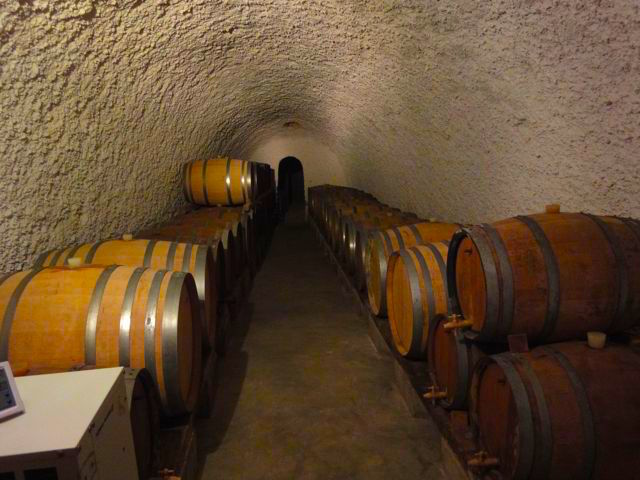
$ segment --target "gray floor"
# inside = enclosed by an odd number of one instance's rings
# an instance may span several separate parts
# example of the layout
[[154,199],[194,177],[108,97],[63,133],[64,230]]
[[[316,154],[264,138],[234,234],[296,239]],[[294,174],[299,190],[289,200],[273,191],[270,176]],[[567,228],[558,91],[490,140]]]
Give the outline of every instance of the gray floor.
[[337,277],[310,230],[294,213],[276,231],[267,259],[256,277],[249,301],[235,325],[229,353],[223,361],[214,415],[200,426],[199,439],[202,479],[442,479],[439,433],[430,421],[411,417],[394,385],[391,362],[378,354],[368,336],[365,320],[357,315],[352,301],[342,293]]

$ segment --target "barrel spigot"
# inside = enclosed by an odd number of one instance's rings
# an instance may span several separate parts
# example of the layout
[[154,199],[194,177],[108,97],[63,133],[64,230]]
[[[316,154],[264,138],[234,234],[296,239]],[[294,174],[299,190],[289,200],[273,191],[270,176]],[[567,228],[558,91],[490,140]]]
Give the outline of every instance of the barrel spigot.
[[469,327],[473,325],[473,320],[464,320],[461,315],[455,314],[451,314],[453,315],[448,316],[448,321],[444,324],[444,328],[446,332],[451,330]]
[[484,469],[495,468],[499,466],[499,459],[495,457],[490,456],[486,451],[480,451],[475,454],[468,460],[467,465],[471,468],[480,468]]
[[439,390],[438,386],[433,385],[435,386],[430,386],[428,391],[427,392],[423,394],[423,398],[430,400],[434,400],[446,398],[447,397],[447,393],[446,389],[444,390]]

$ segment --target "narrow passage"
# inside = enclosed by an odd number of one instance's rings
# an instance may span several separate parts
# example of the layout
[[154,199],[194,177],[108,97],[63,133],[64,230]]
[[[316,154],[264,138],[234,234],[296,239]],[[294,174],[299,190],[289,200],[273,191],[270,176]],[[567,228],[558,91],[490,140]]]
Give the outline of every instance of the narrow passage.
[[218,394],[212,418],[202,423],[198,437],[203,479],[443,479],[441,471],[440,436],[430,420],[412,418],[394,385],[392,362],[378,354],[369,338],[365,320],[358,315],[351,300],[343,294],[336,274],[325,257],[310,227],[300,220],[303,216],[292,207],[286,222],[277,228],[267,257],[255,280],[248,302],[234,326],[227,356],[221,361]]

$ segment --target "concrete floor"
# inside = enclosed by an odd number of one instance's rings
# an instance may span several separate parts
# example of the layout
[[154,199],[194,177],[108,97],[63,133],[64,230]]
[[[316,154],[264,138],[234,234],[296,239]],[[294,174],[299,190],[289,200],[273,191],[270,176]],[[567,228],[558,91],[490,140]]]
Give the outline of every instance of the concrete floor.
[[342,292],[336,276],[309,227],[300,221],[301,215],[294,210],[276,230],[268,256],[255,280],[249,301],[232,330],[233,336],[228,354],[222,361],[216,406],[212,418],[201,424],[198,437],[202,479],[443,479],[439,435],[432,421],[412,418],[395,387],[391,362],[377,353],[368,335],[365,320],[357,315],[354,304]]

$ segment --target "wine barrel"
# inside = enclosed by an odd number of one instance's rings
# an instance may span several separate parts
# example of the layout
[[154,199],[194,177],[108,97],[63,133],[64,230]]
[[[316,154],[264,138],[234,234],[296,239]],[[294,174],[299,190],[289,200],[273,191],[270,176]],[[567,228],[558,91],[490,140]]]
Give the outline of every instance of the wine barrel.
[[468,405],[468,393],[475,365],[488,354],[501,353],[504,349],[501,344],[492,348],[482,344],[475,343],[466,338],[461,329],[444,329],[445,324],[449,321],[446,315],[437,315],[432,320],[427,345],[427,352],[429,373],[436,393],[433,397],[436,402],[443,407],[450,410],[466,410]]
[[213,226],[218,227],[222,225],[228,227],[237,237],[238,224],[242,225],[242,246],[243,250],[242,261],[248,264],[250,268],[255,269],[256,251],[256,242],[253,215],[252,211],[234,207],[215,207],[211,208],[202,208],[172,220],[170,224],[177,225],[184,225]]
[[203,322],[204,340],[212,341],[217,318],[218,290],[216,275],[216,262],[221,260],[213,257],[213,249],[206,245],[143,239],[135,240],[108,240],[49,251],[40,255],[34,264],[34,268],[67,265],[70,258],[77,257],[83,264],[106,265],[114,264],[150,268],[160,270],[172,270],[192,273],[194,278],[203,312],[201,316]]
[[238,264],[238,258],[240,254],[237,253],[236,240],[231,230],[225,227],[205,228],[186,225],[167,225],[140,232],[136,235],[137,238],[156,239],[203,244],[208,245],[212,247],[221,245],[224,259],[224,266],[221,272],[224,280],[219,287],[220,296],[224,295],[233,285],[240,272],[240,268]]
[[168,415],[177,415],[192,411],[196,402],[201,375],[201,323],[195,281],[190,273],[111,265],[107,266],[55,267],[22,271],[6,277],[0,285],[0,361],[6,360],[19,365],[33,365],[67,369],[82,364],[104,367],[123,366],[149,369],[159,391],[163,412]]
[[372,232],[387,227],[378,220],[377,221],[356,224],[353,228],[354,233],[351,233],[351,238],[354,238],[353,244],[354,256],[354,282],[359,292],[366,288],[366,265],[369,254],[369,237]]
[[427,344],[431,325],[435,316],[441,314],[448,315],[450,311],[446,280],[446,262],[449,242],[438,242],[424,245],[419,245],[395,252],[390,256],[387,279],[387,300],[389,308],[389,325],[397,352],[406,357],[419,360],[426,360]]
[[388,215],[398,215],[402,214],[401,210],[392,208],[384,204],[365,201],[348,201],[345,206],[338,208],[334,211],[335,218],[333,223],[334,231],[336,253],[343,256],[348,245],[348,240],[347,238],[349,226],[360,221],[367,221],[365,220]]
[[340,258],[344,260],[345,265],[349,272],[353,272],[355,265],[355,252],[356,232],[359,225],[366,224],[378,224],[382,225],[388,222],[392,224],[417,221],[417,217],[413,214],[406,213],[396,209],[391,209],[385,206],[379,205],[376,206],[354,207],[354,211],[344,214],[340,222],[339,234],[339,239],[337,247],[337,252]]
[[254,198],[253,182],[255,181],[255,166],[249,161],[226,158],[217,158],[208,160],[198,160],[186,163],[183,167],[183,187],[185,199],[191,203],[199,205],[241,205]]
[[[217,236],[221,230],[228,230],[234,239],[235,247],[234,252],[235,256],[232,260],[233,271],[238,275],[242,272],[246,264],[245,249],[245,231],[241,221],[234,219],[226,219],[215,216],[207,216],[189,214],[173,218],[165,227],[171,227],[188,230],[199,235],[206,235]],[[226,249],[225,238],[222,238],[223,245]]]
[[418,221],[414,214],[401,213],[396,215],[394,214],[381,216],[376,218],[372,221],[364,221],[357,223],[353,226],[352,238],[356,238],[353,244],[353,258],[348,261],[353,262],[354,281],[359,291],[366,290],[366,267],[370,253],[370,234],[378,230],[385,230],[397,226],[416,223]]
[[380,204],[372,195],[357,190],[344,187],[339,187],[324,185],[309,190],[311,209],[321,232],[330,244],[335,232],[336,210],[352,211],[355,205]]
[[538,347],[527,353],[506,353],[487,357],[479,362],[474,372],[470,393],[470,417],[486,459],[492,459],[503,479],[592,479],[637,478],[640,470],[640,389],[635,379],[640,378],[640,355],[627,346],[610,345],[601,350],[590,349],[585,342],[568,342]]
[[373,202],[352,201],[346,203],[345,207],[340,208],[338,212],[339,216],[336,223],[336,235],[339,242],[346,243],[345,237],[348,233],[348,229],[349,225],[360,220],[364,220],[380,216],[388,212],[395,213],[401,213],[400,209],[393,209],[384,204]]
[[151,376],[146,369],[125,369],[125,383],[136,458],[139,480],[147,480],[155,476],[159,459],[159,449],[158,440],[160,429],[159,397]]
[[386,230],[374,231],[370,236],[369,254],[365,268],[368,296],[371,311],[376,315],[384,317],[387,313],[386,296],[386,280],[388,259],[393,252],[419,245],[446,240],[450,240],[454,233],[461,227],[457,224],[434,222],[423,222],[414,224],[396,227]]
[[327,240],[332,249],[335,251],[337,244],[338,238],[337,231],[337,227],[338,221],[343,211],[354,208],[346,205],[338,204],[332,204],[328,206],[326,216],[327,220],[326,222]]
[[463,229],[452,238],[448,267],[449,283],[456,313],[461,313],[472,325],[468,334],[481,341],[504,341],[510,333],[525,333],[533,343],[547,343],[560,340],[584,338],[586,331],[620,332],[640,323],[640,224],[630,220],[575,213],[547,213],[512,218],[493,223]]
[[256,189],[256,197],[261,196],[268,192],[271,186],[272,176],[272,172],[273,170],[269,164],[258,162],[253,162],[256,168],[256,180],[257,184]]

